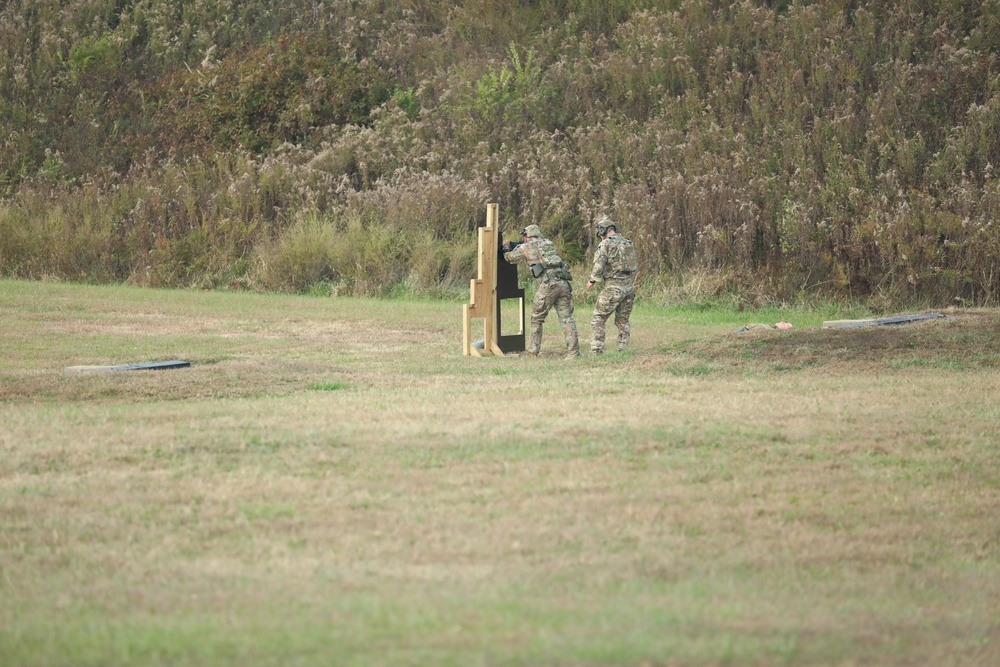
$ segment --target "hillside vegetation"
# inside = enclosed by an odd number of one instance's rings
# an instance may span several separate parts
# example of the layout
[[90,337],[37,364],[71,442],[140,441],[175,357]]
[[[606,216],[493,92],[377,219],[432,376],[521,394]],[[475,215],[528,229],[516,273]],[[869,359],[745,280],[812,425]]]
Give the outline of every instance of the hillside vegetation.
[[575,265],[587,264],[594,218],[608,212],[638,244],[643,288],[690,299],[729,293],[751,303],[838,296],[882,307],[911,303],[996,305],[1000,300],[1000,184],[1000,0],[805,1],[579,0],[284,0],[8,0],[0,9],[0,275],[145,285],[218,287],[373,294],[402,289],[432,292],[463,286],[474,272],[475,234],[489,201],[499,202],[505,233],[539,223]]

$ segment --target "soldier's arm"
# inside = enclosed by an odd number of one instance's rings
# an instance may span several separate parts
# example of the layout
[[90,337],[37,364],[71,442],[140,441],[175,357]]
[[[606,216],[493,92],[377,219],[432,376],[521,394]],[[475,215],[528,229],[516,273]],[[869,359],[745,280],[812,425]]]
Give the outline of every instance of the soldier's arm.
[[609,254],[608,256],[607,241],[602,241],[599,245],[596,252],[592,272],[589,281],[591,283],[599,282],[603,277],[606,270]]
[[503,257],[508,263],[515,264],[524,257],[523,244],[521,244],[508,251],[503,253]]

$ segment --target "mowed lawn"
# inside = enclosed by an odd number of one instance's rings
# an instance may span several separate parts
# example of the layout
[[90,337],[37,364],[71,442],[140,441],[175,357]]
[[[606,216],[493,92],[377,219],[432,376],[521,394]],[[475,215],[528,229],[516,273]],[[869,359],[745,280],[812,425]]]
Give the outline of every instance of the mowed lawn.
[[[542,359],[461,357],[461,301],[381,300],[146,289],[0,281],[0,666],[87,665],[589,666],[620,665],[1000,665],[1000,314],[994,311],[943,311],[945,319],[888,327],[830,331],[819,324],[851,314],[790,309],[758,312],[639,303],[630,352],[593,357],[586,352],[591,308],[581,297],[577,313],[585,357],[565,362],[555,312],[547,323]],[[174,360],[193,364],[178,370],[70,373],[66,367]],[[733,333],[745,323],[791,321],[794,329]]]

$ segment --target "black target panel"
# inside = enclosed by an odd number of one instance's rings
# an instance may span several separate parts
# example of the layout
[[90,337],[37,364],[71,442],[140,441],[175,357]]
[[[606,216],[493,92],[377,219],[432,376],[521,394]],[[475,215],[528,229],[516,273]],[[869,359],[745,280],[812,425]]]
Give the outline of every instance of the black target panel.
[[[524,324],[525,320],[524,289],[519,287],[517,265],[509,263],[503,258],[503,243],[502,232],[498,231],[496,235],[497,241],[497,255],[496,259],[497,281],[495,312],[495,319],[497,330],[497,342],[499,347],[504,353],[521,352],[525,351],[525,337]],[[521,328],[519,332],[505,335],[502,329],[501,301],[508,299],[517,299],[519,303]]]

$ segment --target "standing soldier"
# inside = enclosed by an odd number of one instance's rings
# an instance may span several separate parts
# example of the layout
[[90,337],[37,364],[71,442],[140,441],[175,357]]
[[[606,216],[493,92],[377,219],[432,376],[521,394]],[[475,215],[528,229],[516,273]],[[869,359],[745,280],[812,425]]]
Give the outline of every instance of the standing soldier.
[[618,329],[617,350],[622,351],[627,348],[630,337],[630,326],[629,319],[634,305],[634,274],[637,269],[637,258],[632,241],[617,232],[616,225],[605,215],[595,225],[596,235],[602,239],[596,251],[592,274],[587,284],[588,291],[597,281],[604,280],[605,285],[596,302],[591,323],[593,334],[590,348],[594,354],[603,354],[606,331],[606,323],[611,314],[615,313],[615,324]]
[[532,306],[531,333],[526,354],[536,357],[540,352],[543,323],[550,309],[555,306],[563,331],[569,360],[580,356],[577,329],[573,316],[574,307],[572,297],[571,275],[552,241],[543,237],[539,226],[532,224],[521,231],[523,242],[512,247],[510,243],[504,243],[504,259],[509,263],[515,264],[523,259],[529,267],[532,275],[539,282]]

